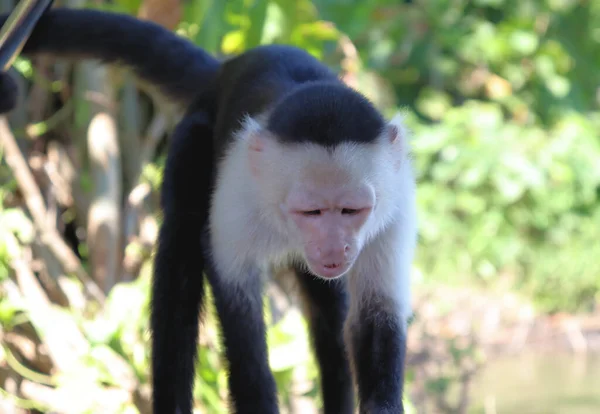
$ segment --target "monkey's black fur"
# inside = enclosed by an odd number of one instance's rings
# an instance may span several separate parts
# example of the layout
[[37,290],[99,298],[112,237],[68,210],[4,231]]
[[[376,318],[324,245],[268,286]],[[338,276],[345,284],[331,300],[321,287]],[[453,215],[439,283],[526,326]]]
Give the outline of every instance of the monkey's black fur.
[[[315,141],[322,145],[334,147],[342,142],[352,142],[363,143],[370,142],[381,134],[385,124],[385,120],[370,102],[336,80],[334,81],[310,83],[297,91],[285,97],[269,119],[268,128],[278,137],[285,142],[298,143],[308,141]],[[360,118],[355,116],[360,112]]]
[[220,149],[227,145],[234,130],[239,128],[239,120],[246,114],[255,115],[265,110],[267,106],[275,108],[267,121],[267,127],[279,139],[289,143],[314,142],[327,147],[349,141],[363,143],[373,141],[382,131],[385,121],[369,101],[344,84],[330,69],[304,50],[284,45],[258,46],[224,63],[220,71],[217,96],[219,110],[215,127],[215,140]]
[[[198,319],[204,303],[203,270],[211,286],[221,325],[228,365],[232,408],[239,414],[278,414],[276,387],[268,363],[260,284],[243,290],[228,283],[216,270],[207,245],[210,196],[214,187],[217,164],[246,114],[255,115],[274,108],[267,120],[267,128],[286,143],[313,142],[326,147],[349,141],[364,143],[373,141],[384,128],[384,119],[367,100],[343,84],[334,73],[306,52],[290,46],[262,46],[222,63],[187,41],[154,24],[123,15],[89,10],[72,10],[55,8],[42,17],[23,50],[24,56],[42,53],[75,58],[97,58],[107,62],[126,63],[141,77],[159,87],[164,93],[187,106],[187,111],[173,133],[164,174],[161,196],[163,218],[155,260],[151,312],[152,346],[153,406],[156,414],[191,414],[194,366],[198,332]],[[326,283],[296,268],[300,289],[306,301],[312,341],[321,372],[321,387],[326,414],[348,414],[353,412],[354,394],[348,357],[353,357],[358,375],[358,390],[362,413],[402,413],[401,388],[398,379],[403,377],[405,339],[398,320],[381,321],[374,318],[377,311],[364,316],[364,323],[354,327],[354,349],[345,350],[343,328],[348,309],[348,298],[344,279]],[[0,112],[8,112],[16,103],[16,87],[6,75],[0,75]],[[249,266],[246,271],[252,275],[258,268]]]
[[[394,317],[394,313],[377,304],[373,304],[369,311],[360,315],[360,323],[351,327],[353,348],[350,352],[350,356],[356,364],[357,377],[363,381],[363,386],[358,388],[358,399],[366,403],[361,407],[360,414],[366,413],[391,414],[403,412],[402,401],[396,397],[402,396],[406,348],[406,337],[400,320]],[[379,318],[374,315],[385,315],[385,318]]]
[[6,74],[2,74],[0,77],[0,113],[4,114],[11,111],[15,107],[17,103],[18,93],[18,87],[14,79],[10,75]]
[[[88,58],[99,59],[107,63],[119,63],[129,66],[143,79],[158,87],[161,91],[178,103],[189,104],[211,81],[216,75],[219,65],[219,61],[192,43],[154,23],[123,14],[109,13],[96,10],[80,9],[52,8],[45,13],[40,19],[31,34],[22,51],[22,55],[45,54],[68,58]],[[0,25],[4,25],[8,15],[0,15]]]

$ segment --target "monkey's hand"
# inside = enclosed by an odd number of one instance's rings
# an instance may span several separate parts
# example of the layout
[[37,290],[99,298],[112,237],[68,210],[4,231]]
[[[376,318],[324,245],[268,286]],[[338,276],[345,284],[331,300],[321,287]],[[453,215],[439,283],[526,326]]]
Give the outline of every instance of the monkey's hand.
[[7,73],[0,73],[0,114],[5,114],[13,110],[17,104],[18,92],[18,87],[16,82],[12,76]]

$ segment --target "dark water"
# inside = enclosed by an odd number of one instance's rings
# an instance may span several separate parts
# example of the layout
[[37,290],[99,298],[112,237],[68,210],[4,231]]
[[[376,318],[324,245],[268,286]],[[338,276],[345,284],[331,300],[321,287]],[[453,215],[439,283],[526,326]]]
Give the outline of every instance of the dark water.
[[473,391],[473,403],[468,414],[600,414],[600,354],[579,355],[548,353],[530,353],[523,355],[504,357],[489,362],[477,379]]

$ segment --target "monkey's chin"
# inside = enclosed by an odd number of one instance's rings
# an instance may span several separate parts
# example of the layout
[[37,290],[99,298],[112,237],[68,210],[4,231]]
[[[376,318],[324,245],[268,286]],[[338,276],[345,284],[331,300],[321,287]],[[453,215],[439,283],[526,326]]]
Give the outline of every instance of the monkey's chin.
[[345,263],[339,264],[332,264],[326,265],[319,263],[309,263],[309,267],[311,271],[314,275],[323,279],[332,280],[340,277],[347,273],[351,266]]

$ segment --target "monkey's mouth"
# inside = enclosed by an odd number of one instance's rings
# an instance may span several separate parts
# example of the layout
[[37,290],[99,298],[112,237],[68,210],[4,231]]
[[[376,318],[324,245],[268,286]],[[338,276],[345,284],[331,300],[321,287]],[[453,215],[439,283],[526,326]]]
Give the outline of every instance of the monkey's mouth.
[[349,264],[341,262],[339,263],[329,263],[325,264],[317,263],[313,263],[310,267],[312,268],[312,272],[318,276],[327,279],[331,279],[336,278],[343,275],[349,268]]

